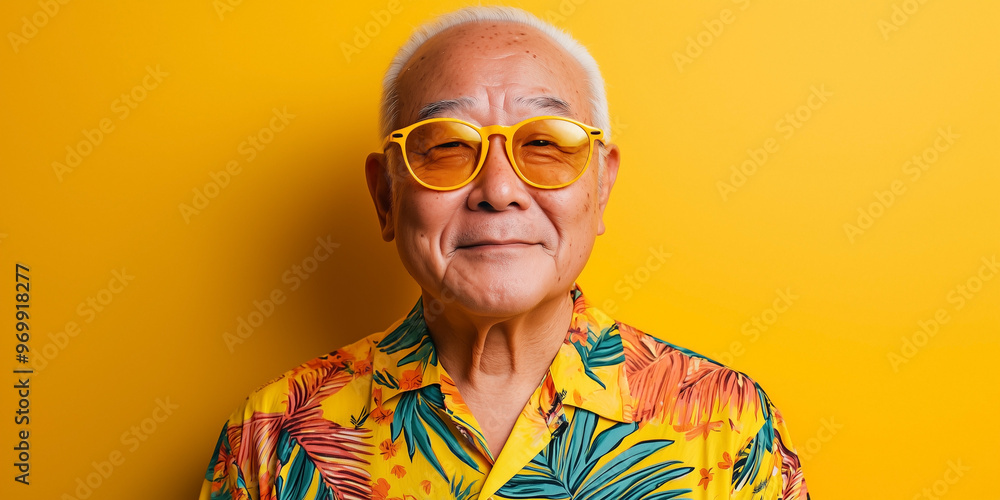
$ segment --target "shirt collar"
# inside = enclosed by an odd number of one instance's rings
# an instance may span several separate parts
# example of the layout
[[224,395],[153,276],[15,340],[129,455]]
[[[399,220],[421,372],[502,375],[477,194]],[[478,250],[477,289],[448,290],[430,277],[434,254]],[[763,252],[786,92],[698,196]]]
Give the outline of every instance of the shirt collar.
[[[569,292],[573,301],[573,312],[567,335],[549,369],[556,400],[552,408],[538,408],[544,414],[552,413],[559,404],[577,407],[619,422],[632,422],[632,401],[625,376],[625,356],[617,322],[605,313],[588,302],[579,286],[575,283]],[[393,323],[373,348],[372,370],[374,381],[370,409],[374,409],[401,393],[440,383],[446,373],[439,363],[424,317],[421,296],[406,316]]]

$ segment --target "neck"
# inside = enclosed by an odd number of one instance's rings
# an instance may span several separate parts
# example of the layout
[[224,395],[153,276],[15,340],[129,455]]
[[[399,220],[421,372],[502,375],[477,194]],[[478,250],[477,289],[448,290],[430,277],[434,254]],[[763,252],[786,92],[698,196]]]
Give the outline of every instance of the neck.
[[[530,310],[510,317],[489,317],[471,314],[453,304],[444,304],[444,312],[426,320],[439,360],[459,387],[465,386],[475,390],[486,389],[502,392],[505,384],[521,382],[538,383],[551,363],[565,339],[572,318],[573,302],[568,290],[564,294],[545,300]],[[425,307],[441,308],[442,304],[425,292],[423,296]]]

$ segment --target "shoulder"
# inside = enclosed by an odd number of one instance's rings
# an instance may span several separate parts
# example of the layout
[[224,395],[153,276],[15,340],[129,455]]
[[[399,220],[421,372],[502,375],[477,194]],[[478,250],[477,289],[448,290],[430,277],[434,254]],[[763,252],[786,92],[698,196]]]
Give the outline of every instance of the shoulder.
[[287,459],[291,450],[280,436],[286,432],[291,434],[317,432],[313,426],[303,424],[303,420],[319,416],[328,437],[334,434],[340,439],[355,440],[365,432],[357,430],[352,421],[363,422],[371,381],[371,362],[375,344],[384,333],[380,332],[300,364],[265,383],[250,393],[230,415],[223,426],[206,473],[204,489],[213,498],[266,498],[272,490],[279,462]]
[[748,375],[698,353],[674,344],[617,321],[625,353],[625,376],[633,404],[633,417],[642,425],[665,425],[691,439],[695,436],[713,436],[726,442],[725,449],[730,450],[729,457],[733,491],[772,492],[782,498],[805,500],[808,496],[800,464],[783,417],[762,387]]
[[350,385],[370,383],[372,360],[376,344],[386,333],[377,332],[338,349],[306,361],[276,376],[254,389],[231,415],[229,420],[230,424],[238,424],[242,421],[252,418],[255,414],[284,414],[290,410],[289,406],[297,403],[295,398],[304,394],[322,395],[326,398],[352,397],[361,399],[357,391],[343,391],[342,389]]
[[653,419],[665,421],[680,427],[695,426],[718,420],[735,425],[742,421],[766,418],[770,410],[770,401],[760,385],[748,375],[692,350],[671,343],[658,336],[646,332],[616,320],[622,340],[625,357],[624,373],[633,402],[635,420],[646,421]]

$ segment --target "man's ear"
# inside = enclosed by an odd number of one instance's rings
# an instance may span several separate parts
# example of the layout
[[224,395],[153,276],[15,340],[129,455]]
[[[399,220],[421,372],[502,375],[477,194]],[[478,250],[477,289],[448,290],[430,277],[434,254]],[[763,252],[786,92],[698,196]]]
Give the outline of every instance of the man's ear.
[[382,236],[384,241],[389,242],[394,239],[394,222],[392,218],[392,198],[391,189],[386,179],[387,163],[386,154],[374,152],[369,154],[365,162],[366,179],[370,194],[374,203],[381,227]]
[[603,217],[610,195],[611,190],[616,180],[620,163],[620,150],[618,146],[612,143],[608,146],[608,150],[605,157],[601,190],[598,194],[599,210],[599,222],[597,234],[599,235],[604,234],[606,228],[604,224]]

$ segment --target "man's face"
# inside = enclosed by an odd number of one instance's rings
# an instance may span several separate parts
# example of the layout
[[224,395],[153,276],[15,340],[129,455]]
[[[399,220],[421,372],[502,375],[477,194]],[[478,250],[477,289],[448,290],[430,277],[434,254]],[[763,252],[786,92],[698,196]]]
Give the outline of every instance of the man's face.
[[[398,146],[370,156],[366,165],[369,187],[378,209],[385,241],[395,240],[402,263],[426,294],[480,316],[513,315],[530,310],[542,301],[557,299],[568,291],[589,258],[596,236],[604,232],[602,217],[617,171],[619,157],[616,145],[606,149],[603,189],[598,191],[597,145],[592,160],[583,176],[568,187],[548,190],[531,187],[518,177],[504,151],[503,137],[492,136],[486,161],[475,179],[459,189],[441,192],[422,187],[406,172]],[[399,76],[400,110],[397,128],[431,117],[454,117],[481,126],[496,124],[511,125],[533,116],[561,115],[592,125],[584,69],[545,35],[528,27],[507,23],[475,23],[454,27],[433,37],[413,55]],[[434,114],[419,116],[428,104],[457,99],[463,104],[440,107]],[[389,156],[394,186],[391,196],[381,175]],[[568,103],[568,110],[555,108],[550,97]]]

